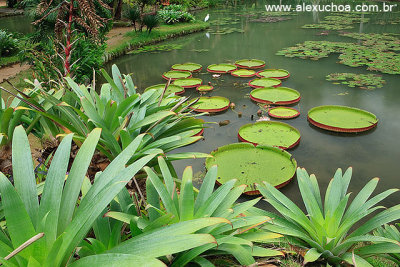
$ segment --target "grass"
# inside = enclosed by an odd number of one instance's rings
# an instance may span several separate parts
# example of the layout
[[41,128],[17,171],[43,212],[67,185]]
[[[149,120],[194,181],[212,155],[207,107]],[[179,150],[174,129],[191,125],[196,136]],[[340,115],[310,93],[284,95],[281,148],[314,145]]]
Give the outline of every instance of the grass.
[[200,21],[194,21],[194,22],[174,24],[175,25],[162,25],[156,28],[149,34],[145,31],[141,32],[130,31],[125,34],[123,40],[118,45],[112,46],[107,47],[106,53],[111,54],[115,54],[119,55],[133,49],[144,45],[151,44],[158,42],[181,35],[198,31],[204,30],[209,27],[209,23],[204,22]]
[[19,57],[16,55],[12,56],[4,57],[0,57],[0,68],[6,66],[20,62],[19,61]]

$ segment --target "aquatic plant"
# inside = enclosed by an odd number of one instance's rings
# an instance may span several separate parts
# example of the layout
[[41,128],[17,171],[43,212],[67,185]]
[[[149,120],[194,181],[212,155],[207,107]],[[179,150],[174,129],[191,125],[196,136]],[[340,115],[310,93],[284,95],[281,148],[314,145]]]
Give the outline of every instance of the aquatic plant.
[[127,53],[128,54],[138,54],[148,52],[162,52],[167,51],[165,52],[182,49],[183,45],[184,44],[159,44],[157,45],[149,45],[138,48]]
[[368,70],[377,71],[390,74],[400,74],[400,54],[396,52],[400,50],[400,39],[389,34],[372,34],[342,33],[341,35],[358,39],[364,40],[362,44],[358,44],[345,42],[313,41],[307,41],[301,44],[281,50],[276,53],[278,55],[283,55],[287,57],[298,57],[304,59],[318,60],[327,57],[332,53],[339,53],[339,63],[353,67],[366,66]]
[[[222,184],[229,183],[232,177],[238,180],[237,183],[247,185],[244,194],[253,195],[260,194],[255,184],[261,184],[264,180],[279,188],[288,184],[295,174],[297,163],[291,154],[279,148],[263,145],[255,146],[249,143],[234,143],[228,145],[222,146],[211,152],[212,157],[206,158],[206,168],[209,169],[214,165],[218,165],[217,183]],[[269,122],[256,122],[260,124]]]
[[157,229],[173,227],[178,223],[189,223],[195,220],[217,217],[226,224],[216,224],[198,231],[200,235],[211,235],[215,237],[214,242],[193,249],[189,248],[184,252],[172,256],[170,266],[184,266],[191,262],[210,262],[205,258],[209,253],[229,254],[235,257],[240,264],[248,266],[255,263],[255,256],[265,257],[276,256],[283,256],[282,252],[257,245],[252,242],[267,243],[281,236],[267,231],[261,231],[256,228],[268,221],[270,217],[260,216],[247,216],[243,217],[240,215],[258,202],[260,198],[239,203],[235,203],[245,189],[246,185],[234,186],[236,180],[232,180],[213,192],[217,175],[217,167],[213,166],[205,175],[200,190],[195,189],[192,184],[193,178],[192,167],[188,167],[184,170],[181,182],[177,183],[174,178],[175,174],[173,169],[169,168],[164,158],[158,156],[159,173],[155,173],[151,168],[145,168],[147,176],[146,187],[148,210],[143,214],[136,214],[136,209],[127,207],[135,206],[135,202],[128,198],[127,202],[121,201],[129,210],[122,208],[108,212],[105,216],[130,224],[131,231],[135,228],[133,235],[140,233],[146,234]]
[[326,78],[329,81],[335,81],[334,84],[344,84],[350,87],[358,87],[362,89],[368,89],[381,88],[385,84],[385,80],[380,75],[370,74],[365,74],[345,73],[334,73],[327,75]]
[[353,133],[366,131],[371,129],[377,126],[378,121],[377,117],[373,114],[367,111],[360,109],[351,107],[335,105],[324,105],[315,107],[309,110],[307,118],[310,123],[320,128],[331,131],[340,132]]
[[[349,202],[350,193],[347,192],[352,176],[352,169],[350,168],[343,174],[341,169],[337,170],[326,191],[324,202],[321,197],[317,178],[313,175],[308,175],[306,170],[298,168],[297,173],[298,186],[306,209],[306,213],[281,192],[268,183],[260,184],[257,188],[282,217],[272,212],[253,208],[251,214],[270,216],[275,219],[270,223],[265,224],[262,228],[286,236],[281,240],[301,249],[307,249],[304,258],[304,264],[324,259],[330,264],[336,266],[346,263],[361,266],[373,266],[364,259],[374,255],[381,255],[386,253],[379,250],[373,250],[373,243],[378,243],[382,245],[393,244],[399,248],[399,242],[388,238],[368,234],[382,225],[400,219],[400,205],[388,208],[372,216],[368,216],[383,207],[376,205],[390,195],[398,191],[398,189],[389,189],[369,199],[377,185],[379,179],[375,178],[369,181],[354,198],[352,202]],[[359,223],[367,216],[369,217],[365,222]],[[363,250],[369,250],[369,254],[360,252]],[[357,223],[359,227],[354,227]]]
[[198,102],[191,106],[191,109],[198,112],[208,112],[215,113],[224,111],[228,109],[230,104],[230,100],[226,98],[221,96],[215,96],[207,97],[203,96],[198,99]]

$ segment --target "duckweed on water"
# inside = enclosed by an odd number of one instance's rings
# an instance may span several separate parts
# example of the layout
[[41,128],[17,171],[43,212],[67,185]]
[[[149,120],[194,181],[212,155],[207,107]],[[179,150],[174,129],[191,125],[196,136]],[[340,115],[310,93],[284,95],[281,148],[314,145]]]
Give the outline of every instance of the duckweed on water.
[[353,14],[341,14],[339,15],[334,15],[326,16],[320,23],[316,24],[307,24],[302,26],[302,28],[311,29],[316,29],[335,30],[339,30],[350,29],[354,28],[353,24],[362,22],[363,23],[367,23],[369,20],[369,18],[361,17],[359,15]]
[[157,52],[170,51],[175,50],[182,49],[183,45],[181,44],[163,44],[161,45],[152,45],[144,46],[129,52],[126,54],[138,54],[148,52]]
[[326,76],[327,80],[330,81],[338,81],[333,84],[344,84],[349,86],[350,87],[358,87],[362,89],[372,89],[379,88],[383,87],[383,84],[385,84],[385,80],[379,75],[371,74],[365,74],[345,73],[334,73]]

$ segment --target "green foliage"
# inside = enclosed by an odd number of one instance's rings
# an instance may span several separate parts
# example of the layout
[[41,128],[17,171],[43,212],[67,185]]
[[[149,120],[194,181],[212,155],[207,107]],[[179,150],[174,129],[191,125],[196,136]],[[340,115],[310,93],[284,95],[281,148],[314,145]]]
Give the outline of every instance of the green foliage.
[[[145,217],[137,211],[138,207],[134,208],[135,202],[131,201],[118,201],[131,208],[124,208],[122,204],[106,214],[107,217],[126,223],[130,223],[130,229],[133,236],[134,232],[141,234],[161,228],[165,225],[172,227],[177,224],[202,219],[210,219],[214,217],[224,218],[231,225],[221,224],[202,229],[198,233],[214,235],[215,241],[173,256],[172,266],[186,266],[189,262],[207,261],[203,256],[215,253],[222,254],[231,254],[243,265],[250,265],[255,263],[254,256],[266,257],[275,256],[283,256],[282,252],[254,245],[253,242],[268,243],[281,235],[256,229],[256,227],[263,224],[271,218],[264,216],[250,216],[244,217],[240,215],[256,204],[260,198],[239,203],[235,203],[245,189],[245,184],[234,188],[235,180],[230,181],[213,192],[217,175],[217,169],[214,165],[205,176],[199,191],[194,188],[192,182],[193,177],[192,168],[188,167],[184,170],[180,187],[175,183],[175,172],[161,155],[158,159],[159,174],[155,173],[152,169],[146,167],[147,178],[146,185],[147,201],[146,206],[148,210]],[[164,182],[159,178],[160,174]]]
[[[95,128],[102,128],[101,138],[97,148],[106,155],[111,161],[138,136],[142,133],[146,134],[137,152],[131,156],[133,161],[155,151],[159,153],[165,153],[179,147],[187,145],[199,140],[202,136],[193,136],[193,130],[203,128],[203,121],[194,117],[188,107],[182,107],[187,99],[173,96],[167,96],[161,101],[162,94],[161,90],[150,90],[140,94],[136,93],[136,89],[130,76],[121,74],[115,64],[112,68],[112,78],[103,70],[104,77],[109,82],[102,85],[99,93],[94,89],[95,83],[89,86],[79,85],[70,78],[65,78],[71,90],[61,87],[61,97],[52,95],[42,88],[37,82],[34,91],[40,92],[45,100],[43,104],[48,106],[45,112],[37,110],[39,114],[53,121],[53,125],[46,122],[46,126],[52,129],[53,136],[65,132],[74,132],[76,140],[83,141],[88,133]],[[169,154],[167,159],[172,160],[193,157],[203,157],[207,155],[202,153],[184,153],[180,154]]]
[[344,84],[349,86],[350,87],[358,87],[362,89],[370,89],[381,88],[385,82],[381,75],[369,74],[365,74],[345,73],[334,73],[327,75],[326,78],[329,81],[335,81],[334,84]]
[[158,11],[158,15],[164,23],[169,24],[173,24],[181,22],[190,22],[194,20],[194,16],[189,13],[189,12],[185,11],[185,8],[181,5],[169,5],[162,10]]
[[136,23],[140,23],[141,21],[141,16],[139,7],[135,6],[134,7],[130,7],[127,11],[125,16],[131,21],[134,27],[134,28],[136,32]]
[[137,173],[156,154],[150,154],[129,166],[126,165],[131,155],[136,151],[144,135],[139,136],[101,173],[97,174],[97,179],[81,199],[78,208],[76,205],[85,176],[101,133],[101,129],[94,129],[83,143],[70,169],[64,186],[66,174],[70,157],[72,134],[65,136],[54,155],[46,177],[46,181],[39,203],[35,177],[28,139],[21,125],[20,126],[15,129],[13,138],[12,155],[14,185],[0,172],[0,189],[5,218],[4,225],[4,230],[0,232],[0,257],[3,258],[30,238],[44,236],[28,246],[21,252],[8,261],[2,259],[2,263],[10,263],[6,266],[25,266],[35,264],[35,266],[64,266],[71,260],[70,258],[76,248],[85,237],[95,220],[112,200],[121,190],[133,175]]
[[12,34],[7,32],[8,31],[2,30],[0,28],[0,57],[3,57],[12,55],[16,53],[18,49],[18,41]]
[[[394,262],[398,265],[400,265],[400,250],[398,245],[396,244],[386,244],[382,243],[384,244],[375,244],[370,247],[371,251],[376,251],[378,250],[382,252],[388,254],[384,256],[384,257]],[[383,226],[379,226],[373,233],[375,236],[382,237],[390,239],[395,240],[400,243],[400,232],[396,226],[396,225],[387,225],[387,224]],[[398,227],[400,225],[398,224],[397,224]]]
[[[273,223],[266,224],[263,228],[286,236],[286,241],[293,245],[307,250],[304,259],[304,263],[313,262],[321,258],[325,259],[331,264],[338,266],[343,262],[360,266],[371,266],[364,258],[388,252],[373,248],[376,246],[393,246],[400,250],[399,242],[385,237],[374,236],[369,233],[381,225],[396,220],[400,218],[400,204],[387,209],[373,216],[356,228],[353,227],[366,217],[382,207],[376,205],[385,198],[398,190],[394,189],[387,190],[369,199],[377,185],[378,179],[374,178],[365,185],[349,204],[349,194],[347,190],[351,179],[352,171],[350,167],[343,175],[341,168],[337,170],[326,191],[324,202],[321,197],[317,180],[314,175],[308,175],[304,169],[298,168],[297,173],[298,185],[307,211],[307,215],[303,213],[301,209],[275,188],[267,183],[258,187],[268,202],[280,213],[282,217],[269,212],[258,210],[253,213],[262,214],[274,218]],[[354,246],[366,241],[364,245],[355,249]]]
[[143,21],[142,22],[146,27],[149,34],[151,33],[152,29],[156,27],[160,24],[159,17],[156,15],[147,15],[143,17]]

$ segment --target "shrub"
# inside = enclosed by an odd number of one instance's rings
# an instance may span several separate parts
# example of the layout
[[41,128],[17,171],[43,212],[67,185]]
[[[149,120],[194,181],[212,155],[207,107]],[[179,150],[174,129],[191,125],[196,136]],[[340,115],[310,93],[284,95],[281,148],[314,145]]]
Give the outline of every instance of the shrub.
[[183,8],[183,6],[179,5],[169,5],[162,10],[158,11],[158,15],[164,23],[169,24],[173,24],[181,22],[189,22],[194,20],[194,16],[192,15]]
[[7,32],[8,31],[2,30],[0,28],[0,57],[3,56],[8,56],[13,54],[17,51],[18,47],[18,41],[12,34]]
[[[213,192],[217,175],[217,166],[212,167],[205,176],[199,191],[195,190],[192,184],[193,175],[192,168],[188,167],[184,170],[180,186],[174,181],[175,171],[167,163],[163,157],[158,156],[159,174],[146,166],[145,170],[147,175],[146,188],[147,200],[145,204],[146,210],[141,211],[137,201],[122,197],[118,199],[119,204],[112,206],[112,210],[104,215],[108,219],[114,219],[130,225],[130,231],[133,236],[137,234],[145,234],[168,225],[172,227],[177,224],[185,222],[190,222],[197,219],[210,219],[214,217],[223,218],[232,224],[219,224],[202,229],[199,233],[212,235],[216,238],[216,242],[200,246],[175,255],[171,259],[171,266],[185,266],[191,262],[209,262],[204,256],[213,253],[233,255],[242,265],[248,266],[255,263],[254,256],[266,257],[275,256],[283,256],[282,252],[257,246],[252,242],[267,243],[281,236],[267,231],[256,229],[271,218],[264,216],[244,216],[240,215],[259,202],[260,198],[239,203],[236,202],[245,189],[245,185],[234,187],[235,180],[226,183]],[[86,247],[93,253],[97,253],[98,242],[94,242]],[[96,235],[97,240],[101,241],[101,235]],[[122,231],[119,228],[113,230],[118,233]],[[108,239],[103,245],[109,245]],[[159,176],[163,178],[164,182]]]
[[158,26],[159,24],[159,17],[156,15],[147,15],[143,17],[143,23],[146,27],[149,34],[151,33],[152,29]]
[[[375,178],[368,182],[355,197],[352,202],[348,205],[350,195],[347,191],[351,178],[352,172],[350,167],[343,175],[341,169],[337,170],[326,191],[324,202],[322,200],[317,180],[314,175],[308,175],[304,169],[298,168],[297,173],[298,184],[303,201],[307,211],[307,215],[297,206],[278,190],[267,183],[257,187],[266,199],[283,217],[264,211],[259,211],[259,213],[275,218],[273,222],[264,226],[267,230],[285,235],[290,244],[307,250],[304,259],[304,263],[311,262],[324,258],[329,264],[338,265],[345,262],[359,266],[371,266],[364,258],[385,253],[380,250],[374,250],[370,242],[376,242],[385,247],[395,243],[398,248],[399,242],[388,238],[368,234],[381,225],[396,220],[400,218],[400,205],[393,206],[380,212],[356,228],[353,227],[364,218],[382,207],[375,205],[399,189],[392,189],[385,191],[369,199],[377,185],[379,179]],[[355,249],[354,246],[366,241],[364,246]]]
[[129,8],[126,14],[126,16],[132,23],[135,30],[136,32],[137,28],[136,27],[136,23],[140,23],[141,21],[141,17],[140,10],[136,5],[135,7]]

